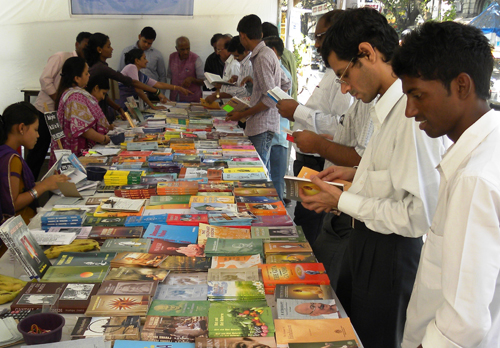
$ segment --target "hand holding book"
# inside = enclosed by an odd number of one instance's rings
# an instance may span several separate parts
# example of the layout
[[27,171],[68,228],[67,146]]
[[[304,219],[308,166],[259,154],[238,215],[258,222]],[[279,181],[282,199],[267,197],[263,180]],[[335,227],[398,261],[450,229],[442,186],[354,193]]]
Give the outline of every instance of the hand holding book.
[[333,209],[336,209],[338,206],[338,202],[343,191],[336,187],[329,184],[325,182],[318,176],[311,177],[311,182],[319,187],[321,191],[313,195],[307,195],[304,189],[300,189],[299,196],[302,200],[302,204],[306,209],[313,210],[317,213],[324,212],[329,212]]

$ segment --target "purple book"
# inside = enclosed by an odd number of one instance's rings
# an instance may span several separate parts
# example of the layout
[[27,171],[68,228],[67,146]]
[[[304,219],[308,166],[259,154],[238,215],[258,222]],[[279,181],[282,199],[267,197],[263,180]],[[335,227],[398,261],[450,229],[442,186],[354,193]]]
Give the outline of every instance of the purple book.
[[256,216],[256,219],[252,221],[252,226],[256,227],[277,226],[293,226],[293,220],[287,215],[280,215],[276,216]]

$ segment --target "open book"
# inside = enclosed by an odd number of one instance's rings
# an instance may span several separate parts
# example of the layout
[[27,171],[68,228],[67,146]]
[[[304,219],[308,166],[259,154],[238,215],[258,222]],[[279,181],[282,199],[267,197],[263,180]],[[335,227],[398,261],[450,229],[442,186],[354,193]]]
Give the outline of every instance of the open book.
[[211,84],[216,83],[224,85],[230,85],[234,86],[235,84],[236,83],[231,83],[227,81],[226,81],[220,76],[216,74],[208,73],[210,72],[205,72],[204,75],[209,83]]
[[235,96],[230,99],[226,104],[222,106],[222,109],[229,113],[229,112],[236,111],[243,111],[249,108],[250,108],[250,106],[249,101],[250,103],[249,97],[243,98],[239,98]]
[[273,100],[277,102],[281,100],[288,99],[294,99],[290,96],[280,88],[278,87],[276,87],[272,89],[267,91],[268,96],[272,98]]
[[[305,194],[309,196],[317,194],[322,190],[309,179],[302,178],[290,176],[284,176],[285,183],[286,189],[286,198],[297,201],[301,201],[299,194],[301,188]],[[335,182],[325,182],[331,185],[338,187],[342,192],[344,189],[344,184]]]

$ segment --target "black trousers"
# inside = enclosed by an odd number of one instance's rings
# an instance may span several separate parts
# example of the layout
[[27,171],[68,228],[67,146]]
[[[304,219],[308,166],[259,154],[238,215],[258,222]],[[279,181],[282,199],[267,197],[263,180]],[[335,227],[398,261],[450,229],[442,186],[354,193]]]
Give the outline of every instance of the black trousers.
[[325,214],[323,222],[323,226],[319,235],[312,246],[314,254],[319,262],[323,263],[330,280],[330,284],[335,291],[337,291],[337,286],[345,253],[349,244],[349,239],[352,229],[352,217],[343,213],[338,216],[334,214]]
[[48,150],[51,143],[51,136],[44,117],[43,113],[39,112],[39,127],[38,129],[39,137],[35,146],[32,150],[29,151],[26,157],[26,161],[33,174],[36,182],[39,175],[45,159]]
[[345,255],[337,290],[337,294],[364,346],[368,348],[400,348],[406,319],[406,311],[414,283],[423,243],[421,238],[409,238],[394,234],[385,235],[372,231],[359,221],[355,221],[353,229],[350,236],[348,249]]
[[[297,225],[302,227],[305,235],[309,243],[312,245],[318,236],[322,228],[323,220],[325,214],[323,213],[318,214],[303,207],[301,203],[297,202],[294,213],[294,221]],[[303,166],[319,171],[323,170],[325,160],[322,158],[297,153],[293,166],[294,175],[297,176]]]

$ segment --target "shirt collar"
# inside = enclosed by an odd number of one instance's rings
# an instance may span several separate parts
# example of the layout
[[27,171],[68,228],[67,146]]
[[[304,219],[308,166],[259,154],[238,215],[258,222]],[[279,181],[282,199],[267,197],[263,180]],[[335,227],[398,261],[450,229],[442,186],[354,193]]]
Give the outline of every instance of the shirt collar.
[[250,58],[253,62],[253,60],[260,52],[266,46],[264,42],[265,41],[260,41],[258,45],[252,50],[252,57]]
[[445,179],[447,180],[456,172],[458,168],[465,159],[484,140],[492,131],[500,126],[500,113],[494,110],[490,110],[469,127],[460,137],[456,143],[451,146],[438,166],[444,175]]
[[374,123],[379,125],[383,124],[385,120],[393,108],[404,95],[402,88],[402,83],[400,79],[397,79],[379,99],[376,103],[371,112]]
[[228,66],[235,61],[233,54],[232,56],[231,54],[225,62],[225,66]]
[[252,52],[248,52],[250,53],[239,63],[242,65],[246,64],[250,59],[252,55]]

